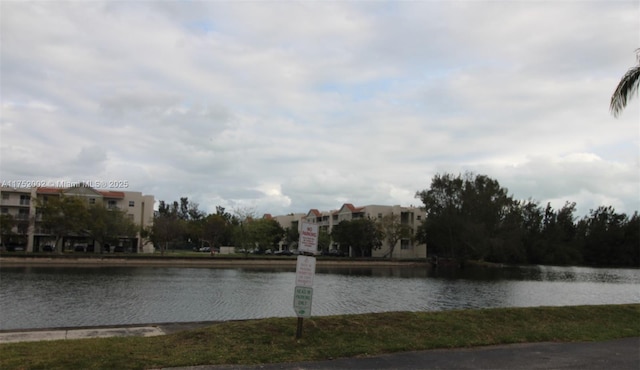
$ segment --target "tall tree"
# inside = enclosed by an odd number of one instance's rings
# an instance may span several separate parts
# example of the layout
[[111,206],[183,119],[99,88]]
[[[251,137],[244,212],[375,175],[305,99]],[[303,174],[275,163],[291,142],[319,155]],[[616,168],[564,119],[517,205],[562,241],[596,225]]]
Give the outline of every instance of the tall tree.
[[387,254],[390,259],[393,258],[393,253],[396,246],[402,239],[408,239],[412,237],[412,229],[408,224],[402,223],[400,215],[391,213],[383,216],[379,221],[384,241],[385,240],[389,250]]
[[[66,236],[71,236],[86,235],[87,223],[89,216],[86,201],[80,197],[62,195],[58,196],[51,196],[37,200],[37,213],[41,219],[41,227],[55,237],[55,245],[57,247],[61,239]],[[57,248],[58,253],[62,253],[64,246]]]
[[284,230],[276,220],[272,219],[260,218],[262,219],[255,219],[245,225],[245,231],[248,243],[256,247],[261,251],[268,249],[273,249],[283,238],[285,234]]
[[184,221],[180,219],[178,214],[179,210],[177,201],[170,206],[163,201],[159,201],[159,212],[155,215],[153,224],[149,233],[151,239],[155,246],[160,246],[161,254],[162,256],[168,248],[169,244],[181,239],[185,232],[185,228]]
[[[328,231],[326,227],[321,227],[319,228],[318,237],[318,250],[322,251],[326,251],[330,250],[331,244],[331,236]],[[295,231],[296,239],[295,238],[296,244],[299,240],[299,233],[296,227]]]
[[107,209],[102,202],[98,202],[88,206],[87,233],[94,241],[98,242],[101,252],[106,244],[117,244],[120,237],[132,237],[136,235],[137,227],[133,221],[127,214],[127,212],[119,209]]
[[222,215],[218,214],[211,214],[204,218],[202,225],[202,239],[210,244],[211,247],[220,247],[224,243],[228,243],[230,240],[230,225]]
[[613,207],[607,207],[601,206],[596,209],[591,211],[589,216],[580,221],[578,227],[581,232],[584,243],[583,255],[586,263],[593,265],[599,265],[620,266],[629,264],[630,261],[636,260],[637,253],[633,252],[639,248],[638,239],[632,248],[628,248],[633,244],[627,243],[629,234],[627,226],[630,221],[626,215],[617,213]]
[[572,202],[566,202],[564,206],[556,212],[548,203],[544,213],[542,232],[542,241],[538,245],[541,249],[537,253],[541,260],[535,263],[567,265],[576,264],[581,263],[582,257],[579,246],[576,240],[577,228],[574,215],[576,208],[576,203]]
[[636,58],[637,64],[629,69],[621,79],[614,92],[612,95],[610,103],[610,110],[615,117],[619,116],[627,105],[628,101],[633,95],[637,93],[640,82],[640,49],[636,49]]
[[361,218],[348,221],[342,221],[333,227],[331,234],[332,239],[339,244],[341,249],[351,247],[354,256],[369,257],[372,255],[372,251],[380,248],[382,244],[383,234],[380,225],[371,219],[365,218]]
[[0,236],[4,235],[8,235],[12,234],[12,230],[15,225],[15,220],[13,216],[9,214],[0,214]]
[[[300,235],[297,227],[298,223],[296,223],[290,227],[285,228],[285,232],[284,241],[287,247],[285,249],[290,250],[296,249],[298,244]],[[321,248],[321,244],[320,240],[322,236],[322,229],[319,236],[319,248]],[[325,235],[327,234],[325,230]]]
[[426,238],[429,245],[451,257],[458,259],[462,262],[467,259],[485,259],[491,252],[492,244],[504,244],[500,238],[504,238],[506,216],[513,206],[513,200],[507,193],[507,189],[501,187],[498,182],[484,175],[474,175],[468,172],[464,177],[460,175],[456,177],[449,174],[437,175],[432,179],[431,188],[416,193],[416,197],[422,200],[425,206],[427,216],[420,231],[420,238]]
[[244,251],[245,255],[255,248],[250,236],[250,225],[256,218],[256,212],[254,208],[248,207],[239,207],[233,210],[233,215],[231,219],[231,223],[234,228],[234,246]]
[[180,200],[178,212],[178,216],[180,219],[189,221],[194,220],[198,220],[202,219],[205,215],[205,213],[199,210],[199,204],[194,202],[190,202],[187,197],[181,197]]

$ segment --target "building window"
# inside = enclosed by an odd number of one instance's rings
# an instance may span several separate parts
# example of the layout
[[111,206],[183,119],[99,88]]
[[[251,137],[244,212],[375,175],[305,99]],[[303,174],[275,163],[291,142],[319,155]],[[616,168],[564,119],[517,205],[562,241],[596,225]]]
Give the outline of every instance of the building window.
[[411,249],[410,241],[408,239],[404,239],[402,240],[401,241],[401,250],[406,250]]
[[2,200],[9,200],[10,198],[10,194],[5,193],[3,194],[2,195]]
[[27,209],[19,209],[19,211],[17,217],[18,220],[28,220],[29,216],[29,210]]
[[30,196],[28,195],[21,195],[20,198],[20,205],[29,205],[30,203]]
[[135,206],[135,202],[133,201],[129,201],[129,207],[134,207]]
[[89,198],[89,204],[94,204],[96,203],[96,199],[94,198]]
[[117,202],[114,200],[109,200],[107,204],[107,208],[109,209],[113,209],[117,208]]
[[1,208],[1,213],[4,214],[8,214],[9,212],[8,208],[4,207]]
[[421,216],[419,215],[417,215],[416,219],[417,217],[417,221],[420,221],[421,220]]
[[378,213],[378,219],[382,219],[382,213]]

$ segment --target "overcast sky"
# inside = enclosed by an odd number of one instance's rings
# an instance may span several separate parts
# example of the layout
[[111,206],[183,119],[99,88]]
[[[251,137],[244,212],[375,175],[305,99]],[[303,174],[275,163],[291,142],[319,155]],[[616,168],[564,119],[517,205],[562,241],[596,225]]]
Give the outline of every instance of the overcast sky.
[[1,2],[1,75],[0,178],[5,181],[127,181],[128,189],[154,195],[157,200],[173,201],[185,196],[209,213],[218,205],[233,209],[253,209],[258,215],[338,209],[345,201],[354,204],[421,205],[414,193],[429,188],[434,174],[474,172],[496,179],[515,199],[530,199],[559,208],[567,201],[576,202],[579,218],[602,204],[628,214],[640,209],[640,102],[636,96],[617,120],[608,112],[610,96],[623,74],[636,63],[635,50],[640,47],[640,1],[331,1],[233,1]]

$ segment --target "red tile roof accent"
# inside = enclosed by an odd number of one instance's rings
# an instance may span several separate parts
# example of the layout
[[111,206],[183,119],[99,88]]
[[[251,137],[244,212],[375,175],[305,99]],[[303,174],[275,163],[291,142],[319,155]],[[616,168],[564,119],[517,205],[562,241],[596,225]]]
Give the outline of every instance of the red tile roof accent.
[[[366,208],[365,206],[361,207],[355,207],[353,204],[349,203],[344,203],[342,207],[339,209],[341,210],[346,207],[351,213],[355,213],[360,212]],[[339,211],[336,212],[339,213]]]
[[[39,194],[59,194],[66,190],[70,188],[40,187],[39,187],[36,192]],[[103,197],[108,198],[124,199],[125,195],[123,191],[98,191],[92,188],[92,190],[96,191],[102,195]]]
[[118,191],[97,191],[101,194],[106,198],[115,198],[122,199],[125,197],[124,192]]
[[308,215],[311,213],[313,213],[316,217],[321,216],[321,214],[318,209],[312,209],[308,212],[307,216]]
[[38,195],[39,194],[57,194],[61,193],[64,189],[60,188],[44,187],[38,187],[36,191]]

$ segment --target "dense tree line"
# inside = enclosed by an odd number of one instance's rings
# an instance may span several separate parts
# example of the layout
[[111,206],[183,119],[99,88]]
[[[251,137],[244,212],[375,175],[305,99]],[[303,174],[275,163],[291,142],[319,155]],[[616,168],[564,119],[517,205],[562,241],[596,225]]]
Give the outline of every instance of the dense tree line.
[[630,216],[618,213],[611,206],[601,206],[579,220],[575,215],[576,204],[568,202],[559,210],[553,209],[549,203],[544,208],[530,200],[515,200],[497,181],[486,176],[468,173],[464,175],[438,174],[433,178],[430,189],[416,192],[416,197],[423,202],[427,215],[419,230],[417,237],[419,241],[427,243],[429,256],[450,257],[460,262],[470,259],[501,263],[612,266],[640,266],[640,219],[637,212]]
[[[325,251],[336,247],[355,257],[370,257],[373,250],[386,248],[385,255],[391,258],[397,241],[404,239],[413,239],[427,244],[429,255],[453,259],[461,263],[468,260],[478,260],[500,263],[611,266],[640,266],[640,218],[637,212],[630,216],[618,213],[610,206],[600,206],[579,220],[575,215],[576,203],[567,202],[557,211],[549,203],[543,207],[533,200],[516,200],[497,181],[486,176],[469,173],[463,175],[439,174],[432,178],[431,188],[415,193],[422,202],[427,214],[415,236],[409,227],[400,222],[399,215],[387,215],[380,220],[362,218],[345,221],[333,226],[331,233],[321,228],[319,238],[319,249]],[[196,203],[190,203],[186,197],[169,204],[162,201],[149,234],[156,246],[162,250],[169,248],[191,249],[203,246],[234,246],[245,251],[275,249],[281,240],[290,249],[296,249],[299,236],[296,227],[283,229],[274,219],[257,218],[253,210],[235,210],[232,215],[222,207],[216,207],[216,213],[208,215],[200,211]]]
[[[380,220],[362,218],[339,222],[330,233],[321,228],[319,238],[319,249],[325,251],[336,246],[355,257],[371,257],[373,249],[388,248],[385,255],[391,258],[398,240],[411,239],[427,244],[429,255],[452,259],[460,263],[469,260],[479,260],[497,263],[614,266],[640,267],[640,217],[637,212],[630,216],[616,211],[612,206],[600,206],[579,220],[575,215],[576,203],[566,202],[558,211],[549,204],[543,207],[533,200],[516,200],[497,181],[486,176],[467,173],[463,175],[439,174],[432,179],[430,188],[415,193],[424,205],[426,215],[415,236],[409,227],[401,222],[398,215],[386,215]],[[184,197],[170,204],[160,200],[152,228],[141,230],[143,236],[151,239],[155,246],[163,252],[168,249],[195,249],[202,247],[234,246],[245,251],[275,249],[281,241],[289,249],[296,249],[299,236],[297,227],[282,228],[277,221],[267,218],[258,218],[252,209],[240,209],[230,213],[218,205],[215,213],[207,214],[199,209],[198,205]],[[63,196],[38,200],[37,213],[41,227],[55,238],[55,245],[66,235],[87,237],[103,245],[117,242],[119,237],[133,237],[139,230],[122,210],[108,209],[101,203],[89,204],[81,197]],[[2,234],[11,236],[13,227],[26,230],[29,220],[21,220],[25,225],[21,228],[18,220],[2,214]]]
[[296,230],[283,229],[276,220],[264,218],[257,218],[254,211],[249,209],[238,209],[232,214],[226,211],[224,207],[216,206],[216,212],[208,215],[204,212],[200,211],[197,203],[190,202],[187,197],[183,197],[178,201],[168,204],[164,201],[160,201],[158,211],[154,218],[154,223],[148,234],[155,246],[163,253],[168,249],[184,249],[189,250],[198,249],[203,247],[216,248],[223,246],[234,246],[247,252],[253,250],[263,251],[275,248],[281,240],[288,242],[297,241],[298,235]]

